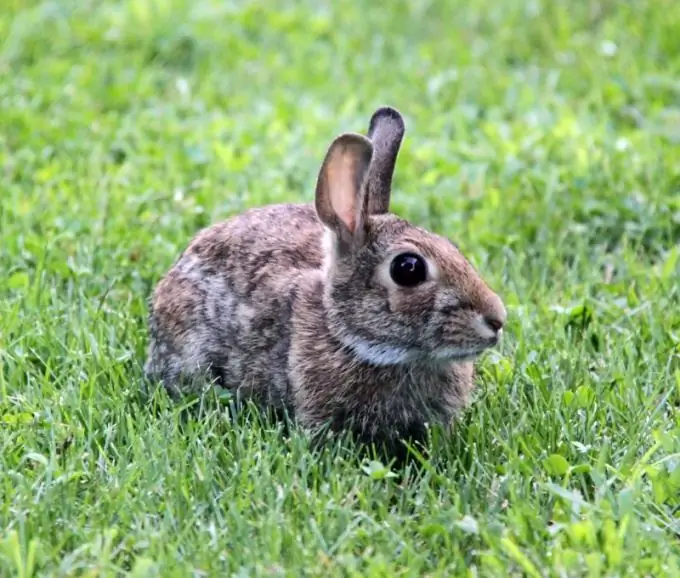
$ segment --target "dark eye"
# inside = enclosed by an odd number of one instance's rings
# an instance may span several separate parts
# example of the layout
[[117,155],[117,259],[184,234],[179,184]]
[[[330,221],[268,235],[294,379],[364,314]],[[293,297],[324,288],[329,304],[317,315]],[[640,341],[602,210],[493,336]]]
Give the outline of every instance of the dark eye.
[[427,277],[427,268],[425,260],[419,255],[411,253],[404,253],[395,257],[392,262],[390,268],[390,275],[394,282],[398,285],[406,287],[412,287],[424,282]]

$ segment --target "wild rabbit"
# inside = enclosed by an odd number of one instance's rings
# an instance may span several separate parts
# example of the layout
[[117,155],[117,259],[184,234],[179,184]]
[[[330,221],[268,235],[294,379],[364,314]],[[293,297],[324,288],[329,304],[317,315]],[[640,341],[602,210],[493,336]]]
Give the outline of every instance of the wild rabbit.
[[271,408],[288,411],[302,426],[315,431],[327,424],[333,431],[350,430],[362,440],[395,446],[401,438],[423,438],[427,423],[449,424],[468,399],[473,383],[473,359],[499,342],[506,316],[504,305],[450,240],[418,227],[388,212],[394,167],[405,130],[402,115],[392,107],[380,107],[371,118],[367,137],[347,132],[331,142],[317,177],[315,204],[284,204],[255,208],[199,232],[154,291],[149,318],[150,342],[145,371],[148,378],[161,382],[174,397],[213,382]]

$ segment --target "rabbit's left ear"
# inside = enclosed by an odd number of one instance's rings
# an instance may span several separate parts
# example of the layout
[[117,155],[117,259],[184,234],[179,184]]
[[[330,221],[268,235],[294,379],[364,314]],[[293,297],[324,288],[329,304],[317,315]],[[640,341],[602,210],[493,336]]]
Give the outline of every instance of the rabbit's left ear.
[[341,248],[351,251],[362,245],[365,237],[365,210],[366,178],[373,152],[373,146],[370,140],[359,134],[347,133],[336,138],[329,147],[318,176],[315,203],[317,213],[322,222],[334,233]]
[[372,116],[369,124],[368,137],[373,145],[374,151],[367,180],[367,214],[382,214],[388,212],[390,203],[392,178],[399,150],[405,131],[405,124],[402,116],[395,108],[384,106],[377,109]]

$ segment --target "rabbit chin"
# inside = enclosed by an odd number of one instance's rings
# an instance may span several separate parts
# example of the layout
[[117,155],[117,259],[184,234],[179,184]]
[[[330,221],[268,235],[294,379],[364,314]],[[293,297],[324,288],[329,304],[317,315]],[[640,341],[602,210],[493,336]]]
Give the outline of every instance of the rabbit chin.
[[374,365],[383,366],[408,364],[418,362],[422,363],[435,362],[461,362],[470,361],[478,357],[486,348],[485,346],[475,348],[463,349],[453,346],[445,346],[429,351],[392,344],[367,340],[353,335],[344,335],[341,339],[342,344],[358,358],[364,362]]

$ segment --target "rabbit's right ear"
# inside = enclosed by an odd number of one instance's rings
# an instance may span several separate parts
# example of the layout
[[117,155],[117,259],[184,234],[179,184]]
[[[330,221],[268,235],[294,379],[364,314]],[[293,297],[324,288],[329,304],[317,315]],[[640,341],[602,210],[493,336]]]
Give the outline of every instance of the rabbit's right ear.
[[373,153],[373,145],[369,139],[360,134],[348,133],[336,138],[329,147],[318,176],[316,190],[315,206],[319,218],[335,235],[341,247],[352,251],[362,245],[365,239],[366,209],[365,195],[366,191],[366,178]]
[[387,106],[383,106],[374,111],[369,124],[368,137],[374,145],[374,153],[368,177],[368,186],[367,209],[369,214],[382,214],[388,212],[390,203],[392,179],[396,162],[400,147],[405,131],[405,125],[402,115],[394,108]]

